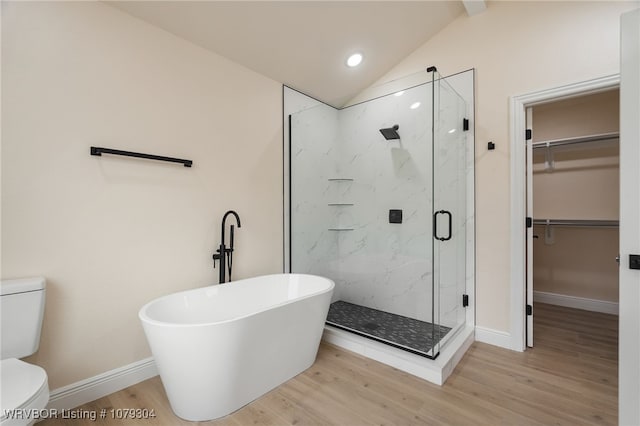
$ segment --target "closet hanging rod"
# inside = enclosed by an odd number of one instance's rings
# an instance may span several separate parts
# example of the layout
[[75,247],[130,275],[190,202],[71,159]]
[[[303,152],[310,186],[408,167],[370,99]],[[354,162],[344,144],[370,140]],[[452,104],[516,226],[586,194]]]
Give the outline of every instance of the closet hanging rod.
[[190,160],[147,154],[135,152],[125,151],[107,148],[99,147],[94,147],[92,146],[90,150],[90,155],[100,156],[104,153],[105,154],[109,154],[133,157],[140,158],[163,161],[169,162],[180,163],[185,167],[192,167],[193,162]]
[[545,141],[537,142],[533,143],[532,146],[533,149],[550,147],[568,145],[591,142],[594,142],[619,138],[619,132],[615,132],[613,133],[609,133],[593,135],[561,139]]
[[615,228],[619,226],[619,220],[571,220],[549,219],[534,219],[533,222],[534,225],[541,225],[571,227],[592,227]]

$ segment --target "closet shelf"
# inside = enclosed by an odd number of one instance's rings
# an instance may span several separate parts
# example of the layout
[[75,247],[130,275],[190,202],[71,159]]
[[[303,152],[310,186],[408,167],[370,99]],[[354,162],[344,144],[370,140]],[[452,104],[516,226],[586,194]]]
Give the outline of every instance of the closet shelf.
[[619,220],[578,220],[544,219],[534,219],[533,222],[534,225],[557,226],[564,227],[590,227],[611,228],[615,228],[619,226]]
[[535,149],[559,146],[571,145],[576,144],[592,142],[604,141],[608,140],[619,139],[619,133],[615,132],[616,133],[609,133],[585,136],[568,138],[552,140],[546,141],[536,142],[532,144],[532,148]]

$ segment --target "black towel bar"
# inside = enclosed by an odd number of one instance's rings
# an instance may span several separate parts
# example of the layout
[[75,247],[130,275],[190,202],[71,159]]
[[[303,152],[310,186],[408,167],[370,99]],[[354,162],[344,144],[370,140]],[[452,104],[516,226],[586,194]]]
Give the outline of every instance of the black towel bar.
[[100,156],[104,153],[105,154],[109,154],[126,156],[140,158],[156,160],[169,162],[180,163],[184,165],[184,167],[191,167],[193,163],[192,160],[181,159],[177,158],[161,156],[154,155],[113,149],[100,147],[94,147],[92,146],[90,150],[90,155]]

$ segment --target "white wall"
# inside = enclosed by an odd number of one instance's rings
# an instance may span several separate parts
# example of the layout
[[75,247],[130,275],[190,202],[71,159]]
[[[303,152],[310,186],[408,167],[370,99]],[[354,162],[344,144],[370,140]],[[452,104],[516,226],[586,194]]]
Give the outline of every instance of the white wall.
[[[237,231],[234,279],[282,271],[282,180],[281,85],[100,2],[2,2],[2,278],[42,275],[47,278],[47,302],[40,351],[29,360],[46,368],[52,390],[150,356],[136,312],[144,303],[165,293],[217,283],[217,269],[213,270],[211,256],[219,241],[221,215],[229,208],[239,212],[243,227]],[[91,145],[193,159],[193,167],[112,156],[93,157],[88,154]]]
[[[435,65],[442,75],[446,75],[470,68],[476,68],[476,228],[477,243],[476,318],[478,326],[504,334],[510,331],[510,202],[509,119],[508,100],[510,96],[617,73],[619,69],[619,52],[620,14],[633,8],[634,2],[489,2],[486,11],[473,17],[461,16],[391,70],[381,81],[389,81]],[[487,151],[487,141],[495,142],[496,150]]]

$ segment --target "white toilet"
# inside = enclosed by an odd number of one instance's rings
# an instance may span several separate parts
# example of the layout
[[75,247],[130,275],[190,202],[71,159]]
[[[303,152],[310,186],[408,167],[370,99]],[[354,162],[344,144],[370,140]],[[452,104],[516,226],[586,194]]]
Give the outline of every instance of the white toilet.
[[0,287],[1,343],[0,380],[1,384],[0,395],[0,425],[7,426],[30,425],[43,416],[41,410],[45,409],[49,399],[49,392],[47,374],[41,367],[24,362],[18,359],[33,354],[38,350],[45,303],[45,279],[41,277],[10,280],[1,280]]

